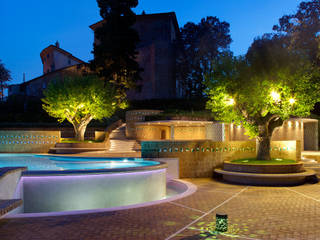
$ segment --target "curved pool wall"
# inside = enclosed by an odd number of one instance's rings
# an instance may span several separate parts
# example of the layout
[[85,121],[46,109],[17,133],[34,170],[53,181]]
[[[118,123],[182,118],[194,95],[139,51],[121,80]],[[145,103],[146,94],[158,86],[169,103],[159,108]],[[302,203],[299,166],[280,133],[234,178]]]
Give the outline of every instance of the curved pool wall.
[[21,178],[18,191],[17,197],[22,198],[24,203],[22,208],[17,213],[28,213],[51,212],[83,210],[102,208],[106,208],[136,204],[158,200],[166,197],[166,167],[164,164],[162,169],[152,169],[152,167],[148,167],[144,170],[128,172],[109,172],[98,174],[85,174],[33,176],[28,175]]
[[174,180],[167,181],[167,194],[166,198],[154,201],[146,202],[142,203],[123,206],[114,207],[106,208],[90,209],[82,210],[68,211],[52,212],[30,213],[21,213],[22,211],[18,209],[13,210],[4,217],[7,218],[26,218],[54,216],[76,215],[83,214],[98,213],[114,211],[118,211],[143,207],[146,207],[178,200],[186,197],[194,193],[198,189],[195,185],[187,181],[186,181],[176,179]]

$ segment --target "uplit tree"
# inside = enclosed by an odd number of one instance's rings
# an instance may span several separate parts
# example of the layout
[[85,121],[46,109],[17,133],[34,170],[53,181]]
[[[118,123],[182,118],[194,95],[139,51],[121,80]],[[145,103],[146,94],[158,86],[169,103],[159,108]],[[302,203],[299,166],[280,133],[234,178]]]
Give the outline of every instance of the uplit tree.
[[7,84],[11,79],[10,71],[6,69],[3,63],[2,64],[0,59],[0,97],[1,101],[3,101],[4,95],[4,91],[7,87]]
[[128,105],[125,101],[120,104],[116,103],[116,91],[111,85],[103,82],[96,76],[72,76],[64,79],[50,82],[44,93],[45,98],[42,99],[43,103],[43,109],[51,116],[58,119],[59,122],[68,121],[73,125],[75,133],[75,138],[80,141],[84,141],[84,135],[87,125],[94,119],[100,120],[112,116],[117,108],[124,108]]
[[262,38],[256,39],[248,51],[247,56],[235,57],[225,57],[216,62],[211,73],[207,77],[207,83],[209,100],[207,103],[207,108],[212,110],[216,119],[226,122],[233,122],[237,124],[241,124],[246,130],[246,134],[257,139],[257,159],[262,160],[270,160],[270,142],[273,132],[276,127],[282,126],[283,122],[291,116],[308,116],[315,103],[320,99],[320,75],[318,69],[313,67],[306,56],[301,55],[301,52],[293,51],[288,50],[283,43],[281,38],[266,35]]
[[136,59],[137,54],[136,47],[139,41],[139,36],[137,32],[133,27],[136,20],[136,14],[130,9],[137,6],[139,0],[96,0],[100,9],[100,14],[103,19],[102,25],[97,29],[95,31],[95,36],[97,40],[94,45],[94,60],[91,61],[91,67],[103,81],[108,82],[115,86],[117,93],[117,97],[120,99],[125,98],[127,90],[136,88],[136,83],[140,78],[140,74],[141,70]]

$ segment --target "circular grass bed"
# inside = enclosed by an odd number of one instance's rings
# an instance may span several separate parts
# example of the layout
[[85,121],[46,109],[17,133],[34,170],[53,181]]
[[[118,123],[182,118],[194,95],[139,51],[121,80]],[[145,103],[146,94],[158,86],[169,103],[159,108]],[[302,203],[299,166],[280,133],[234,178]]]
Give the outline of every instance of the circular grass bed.
[[258,165],[279,165],[290,164],[294,164],[298,163],[294,160],[286,159],[281,159],[275,158],[277,159],[266,160],[248,159],[242,159],[232,160],[231,163],[241,164]]

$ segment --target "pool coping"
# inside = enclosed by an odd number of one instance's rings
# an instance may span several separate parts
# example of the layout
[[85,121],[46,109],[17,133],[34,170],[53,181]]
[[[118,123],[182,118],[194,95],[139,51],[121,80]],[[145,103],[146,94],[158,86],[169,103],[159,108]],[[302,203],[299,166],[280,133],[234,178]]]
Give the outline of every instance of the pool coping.
[[[91,174],[107,174],[127,172],[134,172],[152,170],[156,170],[161,169],[168,168],[167,163],[159,161],[155,161],[151,158],[143,158],[144,160],[149,161],[158,162],[159,164],[147,166],[127,167],[123,168],[103,169],[98,169],[76,170],[28,170],[26,166],[4,167],[0,168],[0,179],[2,176],[1,169],[8,169],[8,171],[12,171],[20,169],[26,169],[22,172],[21,176],[25,177],[32,176],[59,176],[68,175]],[[76,156],[70,156],[46,154],[31,154],[30,155],[44,156],[47,157],[49,156],[52,157],[79,158],[100,159],[123,159],[123,157],[98,157]],[[128,157],[127,160],[131,160],[137,159],[136,157]]]
[[1,217],[6,219],[21,218],[35,218],[61,216],[79,215],[97,213],[109,212],[126,210],[138,208],[151,206],[174,201],[179,199],[184,198],[196,192],[197,190],[197,186],[187,181],[182,180],[178,179],[174,179],[166,183],[175,182],[179,184],[183,184],[187,187],[186,191],[168,198],[142,203],[123,206],[114,207],[108,208],[101,208],[85,210],[79,210],[67,211],[55,212],[33,213],[27,213],[11,214],[9,213]]
[[162,163],[164,162],[156,161],[160,163],[159,164],[150,166],[138,167],[117,168],[113,169],[100,169],[80,170],[58,170],[50,171],[50,170],[26,171],[22,172],[22,176],[24,177],[33,176],[60,176],[69,175],[90,174],[103,174],[122,173],[126,173],[135,172],[146,171],[164,169],[168,167],[167,163]]

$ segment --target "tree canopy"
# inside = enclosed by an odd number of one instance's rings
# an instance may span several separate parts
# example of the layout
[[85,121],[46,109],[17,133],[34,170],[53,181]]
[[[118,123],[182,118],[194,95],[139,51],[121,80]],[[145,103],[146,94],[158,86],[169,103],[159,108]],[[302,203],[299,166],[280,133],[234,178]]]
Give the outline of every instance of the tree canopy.
[[181,30],[181,43],[182,49],[180,57],[177,60],[178,78],[186,98],[202,98],[203,96],[205,87],[204,82],[204,73],[206,73],[210,67],[212,61],[219,57],[221,53],[228,51],[231,40],[229,26],[228,22],[222,22],[216,17],[209,16],[209,17],[204,18],[197,24],[188,21]]
[[288,44],[291,47],[295,49],[302,49],[308,53],[308,55],[312,61],[316,61],[318,65],[320,64],[319,45],[320,41],[319,37],[320,31],[320,0],[312,0],[310,1],[300,3],[297,12],[293,14],[285,15],[279,19],[279,24],[274,26],[273,29],[287,38]]
[[137,32],[133,27],[136,20],[136,14],[130,9],[137,6],[139,0],[96,0],[100,9],[100,14],[103,19],[102,26],[95,30],[95,36],[97,40],[93,50],[94,56],[94,60],[91,61],[91,67],[103,81],[108,82],[115,86],[117,92],[117,96],[120,100],[126,96],[126,91],[136,87],[136,83],[140,78],[140,74],[141,70],[136,60],[137,53],[136,48],[139,41],[139,37]]
[[0,98],[2,101],[4,97],[4,93],[5,87],[6,89],[8,85],[7,84],[11,79],[10,71],[9,70],[5,68],[4,64],[3,64],[0,59]]
[[319,70],[311,64],[306,55],[301,54],[301,52],[293,51],[286,47],[281,37],[269,35],[265,35],[264,37],[256,39],[249,49],[246,55],[238,57],[226,56],[218,60],[214,65],[211,72],[207,76],[207,83],[209,100],[207,103],[207,108],[212,110],[217,120],[221,120],[225,122],[232,122],[243,125],[250,137],[257,137],[258,143],[258,153],[257,158],[264,160],[270,159],[270,140],[274,129],[282,125],[284,120],[288,119],[291,116],[308,116],[315,103],[320,100],[320,77]]
[[100,120],[104,118],[110,117],[113,115],[117,108],[124,108],[128,105],[124,102],[118,104],[116,100],[116,92],[114,88],[111,84],[105,83],[95,76],[72,76],[62,79],[50,82],[44,93],[45,98],[42,99],[43,103],[43,109],[51,116],[58,119],[59,123],[65,120],[69,121],[73,126],[75,131],[77,140],[83,140],[85,131],[87,126],[92,119]]

